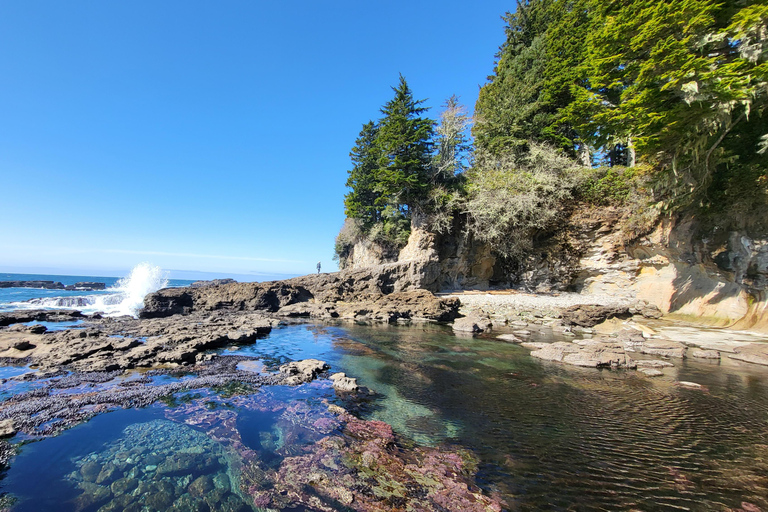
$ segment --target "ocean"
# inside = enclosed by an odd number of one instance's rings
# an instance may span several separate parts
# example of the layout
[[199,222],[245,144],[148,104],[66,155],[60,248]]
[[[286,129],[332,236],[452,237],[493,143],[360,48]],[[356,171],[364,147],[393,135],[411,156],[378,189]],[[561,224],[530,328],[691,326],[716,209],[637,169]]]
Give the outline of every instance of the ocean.
[[60,282],[64,285],[72,285],[79,282],[101,282],[106,284],[106,289],[102,291],[91,291],[79,290],[73,291],[36,288],[0,288],[0,312],[24,309],[62,309],[79,310],[85,313],[101,312],[107,316],[135,315],[142,306],[146,295],[162,288],[188,286],[193,280],[169,279],[167,273],[160,268],[146,263],[142,263],[134,267],[129,274],[123,277],[53,275],[37,274],[0,273],[0,281],[49,281]]

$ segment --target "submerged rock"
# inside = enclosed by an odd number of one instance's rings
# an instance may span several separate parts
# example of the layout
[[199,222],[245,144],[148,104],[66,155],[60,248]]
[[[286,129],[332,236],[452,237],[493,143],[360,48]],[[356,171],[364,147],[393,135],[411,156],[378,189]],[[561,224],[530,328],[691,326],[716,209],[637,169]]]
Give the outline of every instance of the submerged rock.
[[[558,342],[547,344],[538,349],[531,352],[531,356],[541,359],[559,362],[576,366],[598,368],[631,369],[637,366],[633,359],[627,356],[621,343],[611,342],[603,342],[595,340],[585,340],[580,343]],[[532,345],[524,342],[523,346]]]
[[501,511],[501,503],[482,494],[472,483],[477,461],[467,452],[454,452],[429,448],[403,449],[397,446],[396,438],[390,426],[380,421],[364,421],[343,413],[344,434],[325,437],[308,447],[303,454],[285,458],[276,471],[257,471],[252,468],[245,473],[252,476],[245,483],[256,507],[272,509],[304,509],[318,511],[335,511],[343,505],[345,510],[368,511],[432,510],[479,512]]

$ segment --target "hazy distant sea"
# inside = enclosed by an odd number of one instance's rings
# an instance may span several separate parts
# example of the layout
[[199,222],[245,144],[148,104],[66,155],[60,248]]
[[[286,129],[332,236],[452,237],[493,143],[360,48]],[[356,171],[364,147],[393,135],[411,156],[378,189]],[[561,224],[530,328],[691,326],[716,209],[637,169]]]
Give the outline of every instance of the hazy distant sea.
[[114,316],[126,314],[134,315],[142,305],[144,296],[161,288],[191,285],[192,280],[168,279],[160,268],[145,264],[140,264],[133,268],[127,276],[121,278],[98,276],[81,276],[33,274],[0,273],[0,281],[25,281],[42,280],[60,282],[65,285],[88,281],[106,283],[107,289],[103,291],[73,291],[27,288],[0,288],[0,312],[22,309],[76,309],[87,313],[99,311]]

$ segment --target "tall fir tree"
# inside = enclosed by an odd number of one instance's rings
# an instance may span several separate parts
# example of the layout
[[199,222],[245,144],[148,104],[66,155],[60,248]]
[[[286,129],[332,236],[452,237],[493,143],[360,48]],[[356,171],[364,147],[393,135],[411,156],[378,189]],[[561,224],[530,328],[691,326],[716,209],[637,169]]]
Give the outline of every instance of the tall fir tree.
[[408,218],[411,208],[417,207],[426,195],[429,184],[434,121],[421,115],[429,109],[421,106],[425,100],[415,100],[411,91],[404,77],[400,74],[398,87],[393,87],[394,97],[381,108],[383,116],[379,123],[377,145],[381,153],[376,174],[377,190],[380,194],[377,200],[377,206],[395,208]]
[[345,213],[347,217],[361,219],[364,227],[369,227],[374,224],[381,221],[381,209],[378,203],[380,193],[377,189],[377,172],[381,153],[377,144],[378,126],[372,120],[362,126],[363,127],[350,153],[350,157],[354,167],[350,170],[346,185],[350,190],[344,197]]

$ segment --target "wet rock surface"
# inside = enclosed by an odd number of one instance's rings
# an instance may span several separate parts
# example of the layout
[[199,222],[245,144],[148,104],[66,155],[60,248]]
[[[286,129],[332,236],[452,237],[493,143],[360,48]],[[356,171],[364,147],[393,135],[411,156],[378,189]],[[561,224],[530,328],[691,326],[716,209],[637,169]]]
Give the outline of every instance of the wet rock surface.
[[[252,359],[232,356],[218,358],[200,365],[182,370],[155,370],[144,373],[140,378],[121,380],[122,371],[105,372],[69,373],[64,372],[39,375],[41,385],[32,390],[14,395],[0,403],[0,422],[8,421],[16,431],[35,436],[56,434],[71,426],[87,420],[98,414],[119,408],[143,407],[175,394],[197,389],[226,386],[236,383],[243,383],[256,388],[265,385],[283,384],[286,378],[278,374],[260,374],[236,369],[240,361]],[[153,379],[165,376],[174,377],[194,371],[194,376],[181,380],[175,380],[165,383]],[[31,380],[27,376],[17,378]]]
[[231,315],[214,313],[181,318],[165,318],[140,321],[128,318],[90,320],[84,328],[51,332],[23,326],[0,329],[0,358],[22,361],[37,365],[39,369],[47,370],[65,367],[80,371],[106,371],[155,366],[161,364],[191,364],[200,358],[205,351],[227,346],[253,343],[259,338],[268,334],[277,321],[255,313]]

